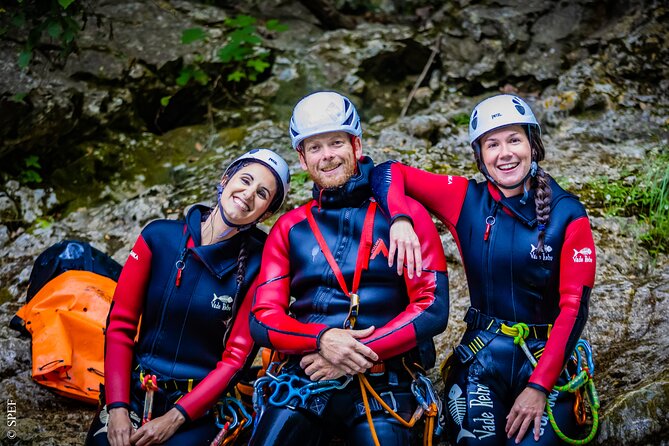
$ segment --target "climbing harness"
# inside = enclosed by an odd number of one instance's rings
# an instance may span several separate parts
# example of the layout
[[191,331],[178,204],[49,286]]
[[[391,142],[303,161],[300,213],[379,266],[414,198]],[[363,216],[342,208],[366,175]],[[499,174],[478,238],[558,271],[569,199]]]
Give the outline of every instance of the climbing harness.
[[418,403],[416,408],[409,421],[405,420],[392,409],[373,388],[364,374],[361,373],[357,374],[367,419],[375,446],[380,446],[380,445],[371,414],[371,409],[367,393],[369,392],[384,410],[402,425],[407,428],[411,428],[420,420],[423,415],[427,417],[424,428],[423,443],[426,446],[432,446],[432,442],[433,434],[440,435],[442,430],[439,424],[442,414],[442,406],[441,401],[434,389],[431,381],[423,374],[419,372],[413,373],[402,360],[405,368],[413,378],[411,385],[411,391]]
[[[406,421],[391,408],[374,389],[363,372],[357,375],[366,415],[375,446],[380,446],[372,418],[369,400],[367,393],[371,394],[383,409],[405,427],[410,428],[426,413],[428,419],[425,426],[424,445],[432,446],[432,434],[435,430],[435,418],[439,418],[441,414],[441,402],[434,391],[431,381],[419,372],[415,374],[404,364],[405,368],[413,378],[411,389],[419,403],[410,420]],[[351,291],[349,291],[342,272],[332,254],[311,212],[316,202],[312,201],[307,206],[306,213],[308,222],[313,233],[344,294],[348,296],[350,300],[349,312],[342,326],[346,329],[354,329],[360,309],[360,297],[357,293],[362,271],[368,269],[370,253],[372,246],[374,218],[377,205],[372,199],[365,215],[359,246]],[[274,405],[286,405],[296,397],[300,398],[299,392],[313,384],[301,387],[297,393],[289,391],[283,399],[277,400],[276,396],[284,386],[288,389],[292,389],[295,384],[306,379],[295,376],[289,376],[285,381],[277,382],[269,382],[270,389],[274,388],[274,394],[267,400]],[[352,378],[348,376],[346,382],[340,387],[331,387],[324,391],[345,387]],[[303,406],[309,396],[304,396],[301,402]],[[268,369],[268,374],[273,379],[277,380]],[[440,426],[436,430],[440,433]],[[315,392],[310,389],[311,395]]]
[[229,396],[227,396],[216,405],[216,425],[221,429],[214,439],[209,446],[225,446],[233,444],[243,430],[251,425],[253,419],[239,399]]
[[[592,415],[592,424],[590,433],[584,439],[573,439],[565,435],[558,427],[548,400],[546,404],[546,410],[550,423],[558,437],[562,440],[573,445],[583,445],[589,443],[594,437],[598,429],[599,417],[598,412],[600,405],[599,398],[594,383],[594,364],[591,347],[587,341],[580,338],[575,347],[574,354],[577,369],[575,374],[571,377],[567,383],[561,386],[554,386],[554,389],[560,392],[570,392],[576,394],[575,413],[579,424],[585,424],[585,408],[583,404],[583,391],[585,386],[585,395],[589,402]],[[528,348],[525,341],[529,333],[529,325],[522,323],[517,323],[510,327],[503,324],[502,332],[514,338],[514,344],[519,345],[532,365],[536,367],[537,361]]]

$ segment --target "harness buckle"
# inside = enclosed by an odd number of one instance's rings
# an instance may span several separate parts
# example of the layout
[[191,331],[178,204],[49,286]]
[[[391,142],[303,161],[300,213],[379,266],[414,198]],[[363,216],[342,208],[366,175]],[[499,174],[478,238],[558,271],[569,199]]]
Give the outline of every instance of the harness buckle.
[[464,365],[470,362],[474,358],[474,354],[470,348],[462,344],[460,344],[454,348],[454,351],[461,363]]
[[469,307],[463,319],[463,321],[467,323],[468,325],[472,325],[475,326],[478,319],[479,314],[479,310],[473,307]]

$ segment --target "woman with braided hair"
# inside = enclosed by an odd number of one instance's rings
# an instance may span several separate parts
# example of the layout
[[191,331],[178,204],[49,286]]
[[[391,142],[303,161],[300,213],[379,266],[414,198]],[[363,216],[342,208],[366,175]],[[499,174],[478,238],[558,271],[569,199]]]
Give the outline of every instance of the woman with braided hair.
[[373,171],[372,186],[376,198],[392,219],[388,260],[391,266],[397,253],[397,273],[402,274],[405,262],[409,277],[421,271],[420,245],[406,212],[406,196],[416,199],[446,224],[458,245],[468,282],[471,306],[466,314],[467,330],[443,370],[445,379],[444,409],[449,440],[454,444],[498,445],[515,444],[560,444],[561,440],[549,425],[545,410],[547,401],[559,428],[570,437],[578,432],[573,406],[575,394],[554,390],[554,386],[564,384],[568,378],[564,371],[586,322],[589,298],[595,275],[595,249],[588,218],[583,206],[575,196],[563,190],[539,165],[545,155],[540,126],[527,103],[515,95],[504,94],[487,98],[475,107],[470,117],[469,134],[477,165],[487,180],[481,183],[458,176],[433,174],[395,162],[383,163]]
[[[143,446],[155,444],[174,445],[209,445],[220,430],[216,423],[214,407],[217,401],[232,389],[253,360],[256,350],[249,329],[249,317],[255,278],[259,270],[262,250],[267,235],[255,226],[279,209],[287,195],[290,176],[288,165],[280,156],[268,149],[254,149],[232,161],[217,184],[218,196],[214,207],[197,204],[189,209],[184,220],[155,220],[143,229],[133,248],[121,273],[114,295],[105,338],[105,384],[100,406],[87,436],[86,445]],[[151,400],[152,410],[146,410]]]

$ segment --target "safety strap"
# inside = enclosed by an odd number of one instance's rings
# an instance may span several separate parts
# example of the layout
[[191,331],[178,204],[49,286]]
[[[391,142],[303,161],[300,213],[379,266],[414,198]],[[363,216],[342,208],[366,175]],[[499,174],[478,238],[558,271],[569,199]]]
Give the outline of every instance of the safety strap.
[[[599,423],[598,411],[600,407],[599,398],[594,383],[594,363],[592,359],[592,353],[588,342],[580,338],[575,348],[578,373],[574,376],[563,386],[554,386],[554,389],[560,392],[566,392],[576,393],[584,387],[591,406],[592,417],[593,419],[590,432],[584,439],[574,439],[569,437],[560,430],[553,415],[552,409],[548,401],[546,401],[546,411],[548,415],[549,421],[557,436],[566,443],[573,445],[584,445],[590,442],[594,437],[597,431]],[[534,368],[537,366],[537,362],[530,352],[526,345],[525,340],[528,336],[529,332],[527,324],[522,323],[517,323],[511,327],[507,327],[507,331],[509,335],[514,337],[514,344],[519,345]],[[586,365],[582,366],[583,361]],[[580,416],[576,413],[577,418]]]
[[357,319],[359,307],[359,297],[357,293],[361,277],[362,270],[368,269],[372,244],[374,219],[377,203],[372,200],[367,210],[361,235],[351,291],[349,292],[344,276],[329,248],[318,226],[312,213],[312,209],[317,202],[312,201],[307,205],[306,212],[308,222],[315,237],[342,290],[351,301],[349,312],[344,323],[344,328],[353,328]]

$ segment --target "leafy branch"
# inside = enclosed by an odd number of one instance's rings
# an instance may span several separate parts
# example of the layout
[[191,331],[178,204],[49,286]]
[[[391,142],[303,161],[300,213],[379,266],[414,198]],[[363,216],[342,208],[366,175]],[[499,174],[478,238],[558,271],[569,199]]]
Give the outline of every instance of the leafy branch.
[[76,51],[76,39],[92,11],[93,0],[44,0],[40,1],[24,0],[15,0],[4,9],[0,9],[0,18],[3,24],[0,28],[0,36],[13,31],[18,33],[27,32],[24,46],[18,56],[18,65],[23,69],[27,68],[33,59],[34,52],[46,36],[52,43],[56,43],[61,47],[60,58],[65,59],[71,53]]
[[[229,82],[238,83],[245,79],[255,82],[260,74],[266,71],[271,65],[269,61],[270,55],[270,50],[264,47],[261,33],[266,34],[286,31],[288,27],[275,19],[267,20],[259,30],[256,18],[245,15],[239,15],[224,20],[224,25],[228,28],[227,43],[217,51],[217,59],[231,69],[225,80]],[[184,87],[191,82],[195,82],[203,86],[208,85],[211,79],[203,67],[204,57],[198,52],[194,52],[193,61],[182,67],[175,82],[180,87]],[[181,43],[185,45],[206,41],[208,36],[205,30],[196,27],[182,30]],[[172,96],[161,97],[161,105],[166,108]]]

